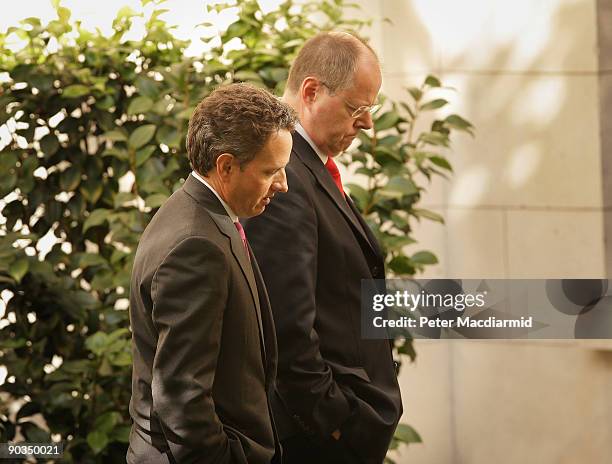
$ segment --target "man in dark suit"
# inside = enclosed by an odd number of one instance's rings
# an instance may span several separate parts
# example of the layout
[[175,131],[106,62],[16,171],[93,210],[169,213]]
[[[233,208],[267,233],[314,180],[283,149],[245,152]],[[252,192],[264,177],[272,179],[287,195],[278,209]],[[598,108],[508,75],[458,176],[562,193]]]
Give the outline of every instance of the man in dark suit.
[[371,114],[381,83],[381,73],[375,53],[363,41],[348,33],[323,33],[306,42],[292,66],[283,99],[297,111],[300,122],[293,136],[292,156],[287,169],[289,192],[273,203],[264,214],[246,221],[246,228],[270,295],[279,349],[277,389],[273,407],[283,447],[284,463],[356,463],[381,464],[402,412],[400,393],[390,343],[386,340],[364,340],[360,333],[360,279],[384,279],[383,257],[373,234],[344,190],[333,158],[348,148],[360,130],[372,128]]
[[306,42],[292,66],[283,99],[297,111],[300,121],[293,136],[292,156],[287,169],[288,193],[280,198],[262,215],[246,221],[246,229],[269,291],[279,348],[277,391],[273,405],[286,463],[382,463],[402,410],[400,396],[390,344],[387,340],[363,340],[360,334],[360,297],[361,279],[381,279],[385,276],[383,259],[373,234],[344,192],[334,157],[347,149],[360,130],[372,128],[371,111],[381,85],[380,66],[373,50],[353,34],[323,33]]
[[296,120],[294,111],[264,90],[241,83],[217,89],[200,103],[190,121],[187,148],[193,171],[182,187],[173,194],[155,215],[143,234],[136,253],[131,281],[130,314],[133,337],[133,379],[130,412],[134,422],[127,457],[128,463],[269,464],[280,449],[269,407],[269,396],[273,387],[277,358],[276,338],[267,293],[256,261],[250,250],[238,217],[250,217],[263,212],[276,192],[287,192],[285,169],[292,145],[291,132]]

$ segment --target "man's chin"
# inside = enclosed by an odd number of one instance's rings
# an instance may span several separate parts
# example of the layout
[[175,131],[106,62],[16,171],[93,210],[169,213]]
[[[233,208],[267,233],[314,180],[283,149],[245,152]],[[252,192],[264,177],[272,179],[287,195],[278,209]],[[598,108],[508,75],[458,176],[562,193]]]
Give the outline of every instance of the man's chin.
[[346,151],[354,141],[355,137],[348,137],[343,141],[340,151],[339,149],[339,153],[342,153]]
[[256,216],[261,214],[265,211],[266,205],[261,204],[252,210],[252,213],[250,217]]

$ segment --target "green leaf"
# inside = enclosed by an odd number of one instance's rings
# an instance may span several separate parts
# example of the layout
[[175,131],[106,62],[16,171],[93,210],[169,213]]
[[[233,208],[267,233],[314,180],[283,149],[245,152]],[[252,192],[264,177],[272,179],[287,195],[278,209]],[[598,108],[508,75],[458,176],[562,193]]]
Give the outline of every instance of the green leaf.
[[243,70],[236,72],[234,75],[234,80],[236,81],[253,82],[257,82],[261,83],[263,81],[262,80],[261,76],[257,73],[253,71],[247,70]]
[[119,442],[124,443],[129,443],[129,438],[131,427],[129,426],[120,426],[115,428],[109,436],[110,440]]
[[415,267],[412,264],[409,258],[405,256],[401,255],[393,258],[389,263],[389,267],[397,276],[404,275],[413,275],[416,271]]
[[111,95],[105,95],[105,96],[97,100],[95,104],[97,108],[104,110],[108,110],[116,103]]
[[390,159],[391,161],[395,161],[400,163],[404,162],[403,161],[402,157],[398,149],[393,148],[385,146],[377,146],[374,152],[374,156],[377,162],[382,165],[386,164],[386,159]]
[[118,19],[130,18],[138,15],[138,13],[130,7],[128,6],[124,6],[118,11],[117,16]]
[[113,208],[118,209],[125,205],[125,203],[134,201],[137,197],[135,194],[128,192],[120,192],[115,195],[115,197],[113,202],[115,207]]
[[98,416],[94,422],[93,428],[97,431],[101,432],[105,434],[109,434],[113,430],[117,424],[121,423],[122,419],[121,415],[115,411],[110,411]]
[[432,75],[428,75],[425,80],[424,83],[426,85],[432,87],[439,87],[442,85],[441,84],[440,80],[436,77]]
[[40,412],[41,412],[41,407],[39,403],[35,402],[27,402],[20,408],[17,414],[16,419],[18,420],[24,418],[29,417]]
[[412,214],[418,217],[422,217],[430,220],[438,222],[443,224],[444,222],[444,218],[440,215],[432,211],[426,209],[422,209],[414,208],[413,207]]
[[9,151],[4,151],[0,152],[0,168],[5,172],[10,169],[14,168],[19,158],[18,151],[11,150]]
[[131,101],[128,107],[127,111],[128,115],[133,115],[145,113],[151,109],[154,103],[153,100],[146,96],[138,96]]
[[76,166],[72,166],[64,171],[60,174],[60,188],[64,191],[68,192],[73,191],[77,188],[81,181],[82,172],[80,168]]
[[157,127],[153,124],[148,124],[139,127],[130,135],[128,141],[128,145],[131,149],[136,150],[140,148],[146,144],[152,139],[154,135]]
[[145,203],[146,206],[152,208],[156,208],[160,206],[167,200],[168,196],[164,194],[159,193],[155,194],[154,194],[147,197]]
[[376,141],[378,146],[392,147],[396,145],[397,143],[401,141],[401,137],[397,135],[388,135]]
[[130,366],[133,362],[131,354],[129,350],[126,350],[110,356],[110,361],[114,366],[121,367]]
[[88,309],[92,309],[98,305],[98,300],[91,294],[84,291],[75,291],[72,297],[72,301],[77,305],[84,308]]
[[438,260],[436,256],[432,253],[428,251],[420,251],[411,256],[411,261],[416,264],[427,265],[437,264]]
[[83,269],[91,266],[104,265],[108,265],[107,260],[98,254],[88,253],[83,253],[80,257],[78,266]]
[[75,85],[71,85],[65,88],[62,93],[62,97],[67,98],[76,98],[81,97],[88,94],[90,91],[88,87],[84,85],[77,84]]
[[135,81],[135,85],[139,93],[140,94],[148,97],[152,99],[156,99],[158,95],[158,84],[154,80],[147,77],[142,76],[138,76]]
[[105,222],[108,218],[111,211],[107,209],[97,209],[92,211],[85,221],[83,225],[83,233],[85,233],[89,228],[94,227],[100,225]]
[[99,454],[103,450],[105,449],[108,444],[109,440],[108,436],[104,433],[96,430],[91,432],[87,436],[87,442],[90,447],[94,452],[95,454]]
[[407,228],[409,225],[408,219],[404,217],[403,212],[395,212],[395,211],[391,213],[391,219],[396,228],[402,229]]
[[81,184],[79,190],[84,199],[88,202],[94,204],[99,200],[103,192],[104,184],[98,180],[89,178]]
[[91,365],[91,361],[84,359],[80,359],[74,360],[64,362],[61,366],[60,369],[70,374],[77,374],[82,375],[88,371]]
[[422,111],[426,111],[433,110],[440,108],[448,104],[448,101],[444,99],[434,99],[434,100],[427,102],[420,106],[420,110]]
[[405,424],[398,424],[398,425],[394,434],[394,437],[398,440],[404,443],[421,443],[422,439],[418,433],[414,428],[409,425]]
[[57,138],[54,134],[50,133],[43,137],[40,141],[40,146],[41,150],[45,156],[47,158],[55,154],[59,148],[59,142]]
[[419,89],[415,87],[410,87],[406,89],[412,97],[417,104],[423,96],[423,92]]
[[127,141],[127,136],[124,132],[123,130],[112,130],[107,132],[106,132],[101,136],[104,138],[111,141]]
[[9,349],[20,348],[26,346],[27,340],[24,338],[18,338],[16,339],[0,339],[0,347],[5,349]]
[[447,135],[437,132],[432,131],[432,132],[421,133],[418,140],[427,144],[436,146],[440,146],[449,147],[449,139]]
[[164,144],[171,148],[179,148],[181,141],[181,135],[178,129],[172,126],[164,125],[159,129],[157,133],[156,140],[160,143]]
[[373,177],[375,173],[375,169],[371,168],[360,167],[355,170],[355,174],[360,174],[364,175],[368,177]]
[[29,17],[20,21],[20,23],[30,25],[36,27],[40,27],[41,25],[41,21],[39,18],[35,17]]
[[396,176],[391,178],[388,182],[379,192],[381,195],[390,197],[395,198],[400,198],[406,195],[413,195],[418,193],[418,189],[412,180],[408,178],[400,176]]
[[369,193],[366,189],[356,184],[350,183],[345,186],[349,189],[350,194],[356,201],[358,207],[362,212],[368,203],[369,199]]
[[374,123],[374,129],[376,132],[388,129],[396,125],[400,119],[399,114],[395,111],[388,111],[380,116]]
[[126,342],[128,343],[130,342],[126,339],[131,336],[130,331],[126,328],[120,328],[116,330],[109,334],[109,341],[112,342],[122,339]]
[[414,112],[410,106],[404,102],[399,102],[400,106],[404,108],[409,115],[412,121],[413,120],[415,119],[415,115]]
[[85,344],[86,348],[91,351],[95,354],[99,356],[104,352],[108,344],[108,335],[105,333],[100,331],[86,338]]
[[467,132],[473,135],[473,127],[474,127],[471,123],[460,116],[456,114],[450,114],[444,121],[448,126],[458,130]]
[[31,422],[21,422],[20,427],[21,431],[25,437],[28,442],[35,443],[45,443],[49,442],[50,436],[49,432],[42,429],[35,424]]
[[17,184],[18,178],[16,174],[13,169],[13,172],[7,172],[0,177],[0,198],[2,198],[13,191]]
[[155,151],[157,147],[153,145],[148,145],[141,149],[136,152],[136,167],[138,167],[148,160]]
[[122,148],[114,147],[113,148],[105,150],[102,154],[101,156],[104,157],[112,156],[120,160],[126,161],[129,160],[129,154],[127,150]]
[[224,42],[226,42],[235,37],[243,37],[250,30],[251,26],[247,23],[239,20],[235,22],[230,25],[222,38]]
[[438,156],[431,156],[429,158],[432,163],[444,169],[448,170],[452,172],[452,167],[445,157]]
[[11,277],[18,283],[20,283],[22,279],[28,271],[29,267],[29,262],[27,258],[20,258],[12,263],[9,267],[8,272]]
[[404,247],[412,244],[416,242],[415,240],[408,236],[388,236],[383,239],[384,247],[389,251],[393,251],[400,250]]
[[56,9],[60,22],[67,24],[71,16],[71,11],[67,8],[58,6],[59,7]]

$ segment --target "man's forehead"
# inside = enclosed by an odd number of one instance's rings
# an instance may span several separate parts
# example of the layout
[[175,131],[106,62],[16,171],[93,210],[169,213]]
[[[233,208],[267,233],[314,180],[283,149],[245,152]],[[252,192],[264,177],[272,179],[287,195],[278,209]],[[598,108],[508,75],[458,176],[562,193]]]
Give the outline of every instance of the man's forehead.
[[371,72],[367,75],[361,74],[363,75],[356,75],[352,86],[345,90],[345,95],[353,102],[362,105],[370,105],[374,103],[380,90],[381,82],[380,75]]

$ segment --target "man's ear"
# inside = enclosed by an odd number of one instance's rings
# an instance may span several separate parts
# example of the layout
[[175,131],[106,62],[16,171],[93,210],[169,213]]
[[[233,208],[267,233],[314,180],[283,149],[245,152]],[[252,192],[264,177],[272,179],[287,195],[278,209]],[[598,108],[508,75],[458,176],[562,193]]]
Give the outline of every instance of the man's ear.
[[232,171],[236,169],[235,157],[231,154],[227,153],[223,153],[217,157],[216,163],[216,167],[217,175],[224,181],[228,180],[232,173]]
[[300,90],[300,97],[302,101],[307,105],[312,104],[316,99],[318,93],[322,91],[322,86],[321,82],[317,79],[313,77],[306,77],[302,83]]

